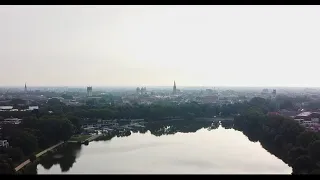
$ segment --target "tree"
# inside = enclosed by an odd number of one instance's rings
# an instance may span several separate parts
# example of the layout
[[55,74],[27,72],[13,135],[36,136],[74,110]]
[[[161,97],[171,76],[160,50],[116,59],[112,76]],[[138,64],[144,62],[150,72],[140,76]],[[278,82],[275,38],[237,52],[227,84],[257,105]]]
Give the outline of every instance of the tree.
[[38,124],[38,120],[37,117],[33,116],[28,116],[30,117],[24,118],[24,120],[22,122],[22,127],[27,128],[33,128],[33,129],[37,128]]
[[298,157],[294,163],[292,167],[294,172],[299,174],[302,173],[308,173],[312,168],[312,163],[310,157],[306,155],[301,155],[303,156]]
[[56,98],[52,98],[48,100],[47,103],[49,106],[54,106],[61,105],[64,103],[60,103],[62,102],[58,99]]
[[300,147],[293,147],[289,152],[288,154],[288,158],[289,162],[293,164],[296,160],[299,157],[303,155],[307,155],[308,153],[307,149]]
[[64,94],[60,96],[63,97],[61,98],[72,100],[73,98],[73,96],[68,94]]
[[13,165],[12,160],[7,156],[9,155],[1,154],[0,157],[0,174],[15,174],[15,169]]
[[320,101],[314,101],[310,102],[307,106],[307,108],[314,109],[312,110],[319,109],[320,107]]
[[13,105],[24,104],[26,103],[26,100],[20,99],[12,99],[10,103],[11,104]]
[[302,132],[297,138],[297,144],[305,148],[307,148],[309,145],[311,143],[317,140],[318,140],[318,138],[314,132],[306,131]]
[[86,105],[91,106],[95,105],[95,100],[94,99],[90,99],[86,101]]
[[255,97],[251,99],[249,103],[250,103],[250,105],[260,109],[264,112],[262,113],[267,113],[269,109],[269,107],[270,101],[269,103],[266,99],[259,97]]
[[33,135],[24,131],[18,130],[16,130],[13,134],[10,141],[10,145],[13,147],[20,147],[25,155],[28,155],[34,152],[38,149],[38,145],[37,138]]
[[16,147],[17,148],[9,147],[7,148],[4,149],[4,150],[7,155],[8,153],[8,156],[13,160],[11,161],[17,162],[21,161],[23,159],[24,155],[22,150],[20,149],[22,148]]
[[311,157],[313,161],[317,162],[320,161],[320,140],[315,140],[317,141],[312,142],[309,146],[308,148],[310,157]]
[[284,100],[284,101],[280,103],[280,109],[294,109],[294,106],[291,100]]
[[39,123],[39,129],[43,134],[43,136],[46,141],[49,145],[56,143],[59,141],[64,140],[64,141],[69,139],[72,136],[73,132],[73,126],[71,122],[66,118],[65,117],[53,116],[48,116],[40,118]]
[[73,125],[75,129],[75,131],[76,133],[80,133],[81,127],[81,119],[75,116],[68,116],[68,118]]
[[58,132],[59,134],[59,140],[67,141],[71,137],[73,133],[74,127],[71,122],[67,119],[62,119],[61,121],[60,119]]
[[279,134],[277,134],[274,139],[275,143],[277,146],[281,147],[285,141],[283,135]]
[[59,99],[55,98],[52,98],[48,100],[47,103],[48,109],[46,110],[52,111],[56,114],[63,114],[63,107],[65,106]]

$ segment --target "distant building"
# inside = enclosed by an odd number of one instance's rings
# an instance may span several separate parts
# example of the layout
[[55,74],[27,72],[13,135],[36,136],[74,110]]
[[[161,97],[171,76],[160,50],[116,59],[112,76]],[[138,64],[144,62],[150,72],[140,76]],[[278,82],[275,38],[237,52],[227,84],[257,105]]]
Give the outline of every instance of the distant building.
[[276,89],[273,89],[272,94],[275,98],[276,95]]
[[3,147],[8,148],[9,146],[9,142],[6,140],[0,140],[0,147]]
[[29,106],[28,110],[27,108],[28,111],[37,110],[39,109],[39,106]]
[[146,87],[141,87],[140,90],[141,94],[146,94],[147,90],[146,91]]
[[3,119],[5,120],[1,123],[6,124],[12,124],[17,125],[21,123],[22,121],[22,119],[16,118],[5,118],[7,119]]
[[27,93],[27,86],[25,82],[24,92]]
[[92,86],[88,87],[87,88],[87,96],[90,97],[92,96]]
[[262,94],[268,94],[269,90],[268,92],[268,89],[263,89],[261,93]]
[[177,92],[176,86],[176,82],[174,80],[173,93],[174,94],[178,93]]
[[320,113],[318,112],[303,112],[299,114],[294,117],[294,120],[307,127],[310,126],[312,126],[319,125]]
[[139,94],[140,94],[140,88],[138,86],[136,89],[136,93]]
[[13,106],[0,106],[0,111],[9,111],[13,109]]

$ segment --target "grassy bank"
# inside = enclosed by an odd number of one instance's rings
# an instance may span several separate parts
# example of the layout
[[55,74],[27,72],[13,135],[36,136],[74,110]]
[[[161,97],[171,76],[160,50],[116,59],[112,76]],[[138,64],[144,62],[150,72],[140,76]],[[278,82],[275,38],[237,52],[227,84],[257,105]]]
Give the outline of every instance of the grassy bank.
[[73,141],[82,142],[91,137],[91,135],[75,135],[71,137],[69,141]]

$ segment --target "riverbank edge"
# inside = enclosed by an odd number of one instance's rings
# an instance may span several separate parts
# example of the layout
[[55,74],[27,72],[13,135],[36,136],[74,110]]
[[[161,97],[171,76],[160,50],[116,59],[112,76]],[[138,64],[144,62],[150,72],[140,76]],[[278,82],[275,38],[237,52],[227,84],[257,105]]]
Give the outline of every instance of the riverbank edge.
[[[36,159],[33,161],[30,160],[30,158],[23,162],[17,166],[15,168],[15,172],[18,173],[22,172],[24,169],[30,165],[37,163],[40,159],[40,158],[45,156],[49,153],[52,153],[56,151],[56,150],[64,145],[67,145],[69,143],[80,143],[77,141],[62,141],[40,152],[35,155]],[[80,142],[81,144],[85,144],[88,143],[101,136],[103,134],[99,134],[97,135],[93,135],[88,138],[85,140]]]
[[81,141],[72,141],[70,140],[66,142],[68,143],[73,143],[86,144],[88,142],[90,142],[103,135],[101,134],[96,134],[98,135],[93,135],[86,139]]

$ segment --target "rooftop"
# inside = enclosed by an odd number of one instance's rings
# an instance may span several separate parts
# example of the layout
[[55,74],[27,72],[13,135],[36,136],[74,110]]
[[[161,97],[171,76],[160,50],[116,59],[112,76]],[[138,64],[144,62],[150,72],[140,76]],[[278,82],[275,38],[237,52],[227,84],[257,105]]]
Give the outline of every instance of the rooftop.
[[7,121],[21,121],[23,119],[15,118],[7,118],[3,120]]
[[39,106],[29,106],[28,110],[35,110],[39,109]]
[[13,109],[13,106],[0,106],[0,109],[3,110],[9,110]]
[[309,116],[313,113],[311,112],[303,112],[297,115],[298,116]]
[[319,112],[303,112],[299,114],[296,116],[304,117],[311,116],[309,115],[316,114],[320,114]]

